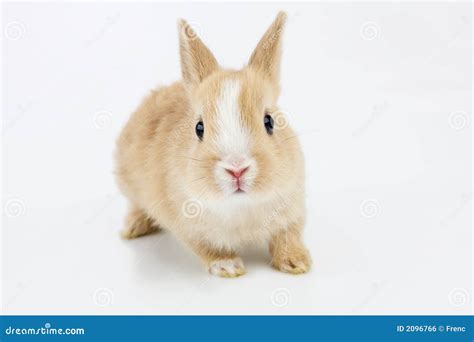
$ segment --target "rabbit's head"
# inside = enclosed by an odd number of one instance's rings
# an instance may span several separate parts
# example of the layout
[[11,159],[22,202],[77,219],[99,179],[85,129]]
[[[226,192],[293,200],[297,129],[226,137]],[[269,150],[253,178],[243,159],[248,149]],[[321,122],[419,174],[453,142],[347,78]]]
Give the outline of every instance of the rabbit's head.
[[181,69],[184,83],[190,102],[189,129],[182,133],[181,137],[185,142],[185,154],[188,158],[184,167],[187,188],[199,197],[221,201],[230,198],[244,198],[263,199],[269,196],[278,196],[281,189],[291,186],[291,180],[298,176],[301,166],[299,160],[299,144],[284,115],[276,106],[280,91],[279,74],[281,54],[281,40],[286,17],[286,13],[280,12],[254,50],[247,65],[239,71],[224,70],[219,66],[214,56],[185,21],[179,21]]

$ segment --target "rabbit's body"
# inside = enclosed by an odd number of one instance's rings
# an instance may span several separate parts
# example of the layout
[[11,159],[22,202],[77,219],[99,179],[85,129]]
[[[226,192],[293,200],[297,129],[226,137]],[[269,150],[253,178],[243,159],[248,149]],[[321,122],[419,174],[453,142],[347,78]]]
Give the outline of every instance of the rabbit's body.
[[[221,70],[200,44],[199,38],[186,42],[181,39],[181,51],[184,80],[151,92],[131,117],[118,140],[117,151],[117,177],[120,188],[130,201],[131,205],[125,237],[134,237],[146,234],[160,227],[170,230],[202,258],[212,273],[223,276],[237,276],[244,273],[243,263],[236,253],[240,247],[250,244],[269,243],[274,265],[281,270],[293,273],[305,272],[309,266],[309,256],[300,241],[300,233],[304,223],[304,173],[303,156],[295,133],[286,124],[276,131],[269,131],[267,119],[264,129],[259,115],[255,116],[256,107],[265,106],[265,113],[276,112],[275,103],[280,89],[268,79],[261,77],[256,67],[238,71]],[[211,69],[204,78],[203,70],[192,70],[193,65],[207,66]],[[185,59],[194,54],[200,54],[199,64]],[[207,129],[198,131],[197,122]]]

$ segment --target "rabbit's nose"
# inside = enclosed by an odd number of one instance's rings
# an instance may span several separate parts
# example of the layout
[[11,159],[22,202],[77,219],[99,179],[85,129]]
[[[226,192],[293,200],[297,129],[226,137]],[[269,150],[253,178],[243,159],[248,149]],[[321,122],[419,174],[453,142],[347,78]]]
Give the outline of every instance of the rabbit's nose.
[[236,169],[228,169],[226,168],[225,170],[234,177],[238,179],[248,170],[248,167],[244,167],[246,168]]

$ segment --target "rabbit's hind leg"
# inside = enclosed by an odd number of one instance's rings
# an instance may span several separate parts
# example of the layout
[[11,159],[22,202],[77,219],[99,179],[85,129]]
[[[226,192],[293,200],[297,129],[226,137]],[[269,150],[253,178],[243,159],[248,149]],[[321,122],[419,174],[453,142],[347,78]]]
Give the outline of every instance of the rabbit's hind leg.
[[126,224],[125,228],[122,232],[122,237],[126,239],[132,239],[159,231],[160,229],[158,225],[142,210],[137,207],[132,205],[126,218]]

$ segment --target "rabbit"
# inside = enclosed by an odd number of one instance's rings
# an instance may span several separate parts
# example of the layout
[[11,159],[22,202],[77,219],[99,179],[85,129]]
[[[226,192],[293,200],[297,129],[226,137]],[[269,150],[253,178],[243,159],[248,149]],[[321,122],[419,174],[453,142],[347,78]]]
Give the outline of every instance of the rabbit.
[[160,87],[150,93],[132,115],[117,140],[115,172],[119,188],[131,204],[122,237],[130,239],[164,229],[170,231],[200,257],[210,274],[223,277],[237,277],[246,273],[244,264],[238,253],[247,245],[268,245],[271,258],[271,265],[278,270],[293,274],[305,273],[310,270],[311,258],[302,241],[302,233],[305,222],[304,160],[298,138],[277,106],[280,89],[279,81],[281,54],[281,39],[287,16],[281,11],[259,42],[245,67],[240,70],[228,70],[220,67],[214,56],[187,22],[180,19],[178,23],[182,80],[168,86]]

